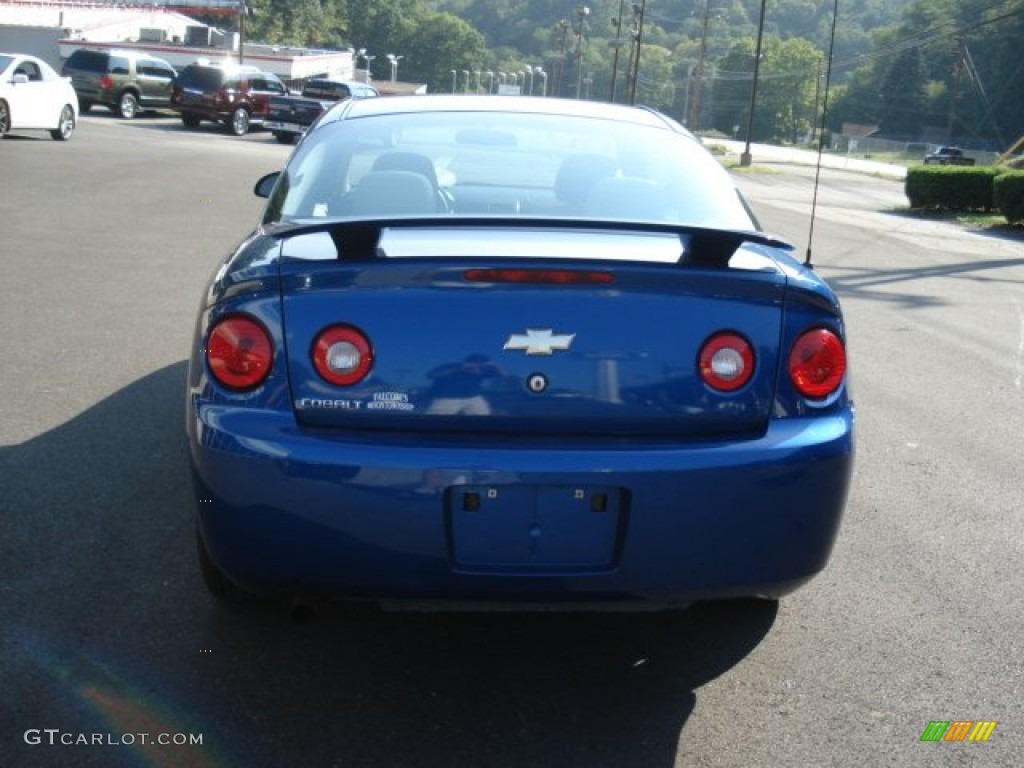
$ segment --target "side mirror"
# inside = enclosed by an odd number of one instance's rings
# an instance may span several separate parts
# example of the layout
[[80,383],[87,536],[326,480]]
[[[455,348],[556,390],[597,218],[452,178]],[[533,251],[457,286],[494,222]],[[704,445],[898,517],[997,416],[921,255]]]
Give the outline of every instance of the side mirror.
[[260,178],[254,187],[254,194],[259,197],[268,199],[281,173],[280,171],[275,171]]
[[16,85],[19,84],[25,84],[29,82],[29,78],[28,75],[22,73],[18,73],[13,76],[11,82]]

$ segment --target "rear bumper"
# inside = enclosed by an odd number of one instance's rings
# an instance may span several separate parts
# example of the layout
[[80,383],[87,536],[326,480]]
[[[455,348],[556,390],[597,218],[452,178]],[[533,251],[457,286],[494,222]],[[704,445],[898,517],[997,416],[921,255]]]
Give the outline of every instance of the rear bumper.
[[[730,443],[522,443],[387,435],[317,434],[300,430],[289,414],[190,403],[189,435],[201,534],[213,561],[233,580],[247,589],[267,593],[392,600],[575,603],[683,603],[698,599],[751,596],[778,597],[800,586],[825,566],[841,520],[853,461],[853,408],[823,418],[774,420],[764,438]],[[606,559],[588,550],[564,562],[532,563],[479,559],[490,529],[462,525],[459,515],[467,488],[499,491],[601,489],[614,495],[617,519],[600,535],[609,538]],[[592,535],[586,515],[571,519],[583,540]],[[495,537],[508,535],[498,514]]]
[[[169,108],[180,115],[188,114],[202,121],[222,123],[229,124],[236,107],[232,107],[226,110],[222,109],[208,109],[198,106],[186,106],[178,104],[172,104]],[[249,113],[249,126],[254,127],[263,127],[263,117],[256,113]]]
[[274,119],[266,119],[263,124],[265,128],[272,131],[300,135],[304,134],[308,127],[296,123],[284,122]]
[[180,114],[188,114],[206,121],[221,122],[227,119],[230,115],[230,110],[226,110],[207,102],[183,102],[179,100],[172,100],[169,105],[170,109]]
[[73,86],[80,101],[98,104],[108,105],[114,103],[115,95],[111,89],[104,89],[90,85],[77,84]]

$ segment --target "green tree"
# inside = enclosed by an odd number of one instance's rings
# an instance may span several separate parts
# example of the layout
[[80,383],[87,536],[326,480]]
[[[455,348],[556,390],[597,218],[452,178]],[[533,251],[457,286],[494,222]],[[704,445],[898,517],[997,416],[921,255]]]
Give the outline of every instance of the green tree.
[[675,84],[673,76],[673,64],[670,51],[664,47],[653,45],[643,45],[641,52],[641,65],[637,81],[636,103],[647,105],[666,112],[671,111],[675,98]]
[[426,83],[431,92],[451,91],[451,71],[486,69],[489,55],[482,35],[466,22],[447,13],[428,13],[423,18],[424,23],[403,40],[394,42],[394,53],[404,55],[402,79]]
[[[815,122],[817,88],[825,55],[809,41],[797,38],[786,40],[767,36],[762,43],[762,57],[758,75],[758,90],[751,138],[758,141],[773,140],[794,142],[810,132]],[[730,133],[735,125],[745,126],[748,119],[756,40],[749,38],[736,42],[727,54],[718,61],[714,91],[713,126]]]
[[823,72],[824,54],[811,41],[801,38],[790,38],[780,43],[777,48],[772,46],[771,55],[766,58],[766,84],[763,104],[774,116],[773,137],[796,143],[809,134],[816,119],[816,108],[815,99],[819,94],[818,86]]
[[248,0],[247,5],[249,12],[246,17],[246,37],[252,40],[277,44],[323,48],[343,48],[346,44],[348,6],[346,0]]
[[919,48],[914,47],[902,52],[892,63],[881,84],[880,91],[882,103],[882,130],[887,136],[913,139],[918,136],[922,127],[922,121],[927,109],[928,83],[923,56]]
[[966,0],[958,7],[962,34],[958,39],[963,45],[960,62],[961,88],[957,89],[957,70],[953,69],[950,87],[961,98],[947,110],[954,119],[954,128],[973,138],[994,140],[994,148],[1003,149],[1019,138],[1024,138],[1024,101],[1020,94],[1020,82],[1024,73],[1020,45],[1024,35],[1024,0],[1011,0],[997,4],[989,1]]

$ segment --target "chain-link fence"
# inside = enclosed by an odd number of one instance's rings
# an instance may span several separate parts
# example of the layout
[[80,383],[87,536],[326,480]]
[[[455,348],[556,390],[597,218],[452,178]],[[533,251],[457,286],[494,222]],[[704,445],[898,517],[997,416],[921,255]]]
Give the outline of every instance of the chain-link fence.
[[[869,137],[856,137],[843,134],[833,134],[829,148],[829,152],[860,158],[899,164],[914,164],[922,162],[926,154],[936,151],[941,145],[936,143],[896,141]],[[989,165],[998,157],[997,153],[987,151],[964,149],[965,156],[973,158],[977,165]]]

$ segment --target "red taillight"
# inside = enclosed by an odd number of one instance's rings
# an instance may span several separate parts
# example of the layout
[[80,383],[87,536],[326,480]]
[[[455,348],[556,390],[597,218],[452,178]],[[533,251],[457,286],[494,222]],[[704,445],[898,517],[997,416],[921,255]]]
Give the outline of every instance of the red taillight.
[[702,379],[710,387],[719,391],[729,392],[737,390],[746,384],[754,373],[754,352],[749,342],[737,333],[723,332],[713,336],[706,341],[700,352],[699,365]]
[[323,329],[313,344],[312,355],[313,364],[320,376],[330,383],[341,386],[353,385],[364,379],[371,369],[373,362],[373,353],[369,341],[362,332],[352,326],[340,325]]
[[109,77],[111,76],[105,74],[100,78],[99,83],[99,87],[104,90],[111,90],[114,86],[113,80]]
[[558,284],[610,284],[615,280],[612,273],[607,272],[584,270],[515,269],[489,269],[469,269],[464,272],[464,279],[470,282],[509,283]]
[[823,399],[834,393],[840,386],[844,378],[846,367],[846,356],[843,344],[839,337],[829,329],[819,328],[806,332],[800,336],[794,344],[789,357],[789,375],[794,386],[800,394],[811,399]]
[[218,321],[209,332],[206,354],[208,366],[213,377],[221,384],[232,389],[246,390],[258,387],[270,373],[273,357],[273,346],[266,330],[256,321],[242,315],[232,315]]

